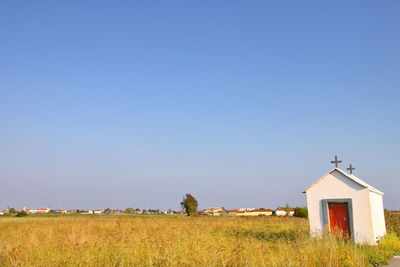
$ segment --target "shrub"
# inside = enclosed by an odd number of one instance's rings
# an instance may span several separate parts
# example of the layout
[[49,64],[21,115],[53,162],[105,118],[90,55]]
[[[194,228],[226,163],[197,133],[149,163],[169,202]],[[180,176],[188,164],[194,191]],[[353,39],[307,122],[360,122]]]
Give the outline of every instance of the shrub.
[[400,214],[398,213],[389,212],[385,212],[385,218],[387,229],[388,232],[392,232],[396,233],[399,238],[400,236]]
[[124,213],[129,214],[133,214],[134,213],[134,209],[131,207],[129,207],[125,209]]
[[296,207],[294,213],[294,215],[295,217],[308,218],[308,211],[307,207]]
[[25,211],[21,211],[19,212],[14,216],[19,217],[23,217],[28,215]]

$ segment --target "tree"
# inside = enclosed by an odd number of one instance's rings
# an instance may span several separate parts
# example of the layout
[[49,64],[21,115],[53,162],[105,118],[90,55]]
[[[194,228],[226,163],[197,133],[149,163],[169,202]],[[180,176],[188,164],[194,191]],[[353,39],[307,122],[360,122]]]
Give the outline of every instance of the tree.
[[15,209],[13,208],[9,208],[9,212],[10,214],[14,214],[17,213]]
[[180,203],[182,207],[182,209],[185,209],[188,216],[192,216],[196,211],[198,206],[198,203],[196,199],[190,194],[186,194],[186,196],[184,197],[182,202]]
[[133,214],[134,213],[134,209],[131,207],[129,207],[125,209],[125,213],[128,214]]
[[294,212],[294,216],[297,217],[307,218],[308,216],[308,211],[307,207],[296,207]]
[[287,203],[285,207],[286,215],[286,216],[290,216],[290,211],[291,209],[288,203]]

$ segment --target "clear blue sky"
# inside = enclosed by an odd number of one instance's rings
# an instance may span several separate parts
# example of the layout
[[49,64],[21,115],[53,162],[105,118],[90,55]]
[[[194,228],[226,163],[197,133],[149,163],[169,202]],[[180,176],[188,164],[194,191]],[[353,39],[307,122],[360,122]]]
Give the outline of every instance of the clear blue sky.
[[354,174],[384,192],[385,208],[400,209],[400,152],[400,1],[60,1],[2,1],[0,8],[0,206],[70,208],[177,208],[185,193],[192,193],[198,200],[201,208],[210,206],[272,208],[289,203],[294,206],[306,205],[303,189],[331,169],[330,161],[336,153],[344,161],[343,170],[350,162],[357,168]]

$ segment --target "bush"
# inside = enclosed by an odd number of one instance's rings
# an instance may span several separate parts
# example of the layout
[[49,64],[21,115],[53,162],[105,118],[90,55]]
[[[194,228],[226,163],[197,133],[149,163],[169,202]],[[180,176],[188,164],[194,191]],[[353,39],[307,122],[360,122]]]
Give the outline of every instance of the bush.
[[25,211],[21,211],[19,212],[14,216],[19,217],[24,217],[28,215]]
[[124,213],[129,214],[133,214],[134,213],[134,209],[131,207],[129,207],[125,209]]
[[294,215],[295,217],[308,218],[308,211],[307,207],[296,207],[294,213]]
[[395,232],[400,239],[400,213],[390,212],[385,212],[385,219],[388,233],[389,232]]

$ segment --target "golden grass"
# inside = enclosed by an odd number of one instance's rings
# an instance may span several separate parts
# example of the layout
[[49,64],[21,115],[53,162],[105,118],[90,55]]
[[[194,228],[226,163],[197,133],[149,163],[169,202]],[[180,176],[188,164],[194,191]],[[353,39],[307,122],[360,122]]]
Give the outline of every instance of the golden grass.
[[243,218],[227,217],[215,218],[203,217],[199,218],[171,217],[75,217],[62,216],[51,218],[32,217],[0,219],[0,266],[367,266],[372,263],[380,263],[393,254],[396,249],[400,249],[400,243],[396,236],[392,236],[386,240],[388,244],[377,247],[361,246],[328,237],[315,239],[308,236],[308,220],[298,218],[276,217]]

